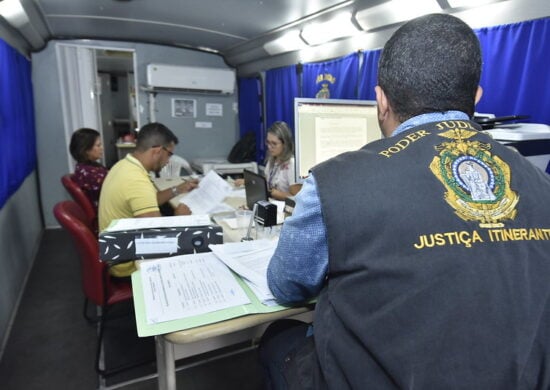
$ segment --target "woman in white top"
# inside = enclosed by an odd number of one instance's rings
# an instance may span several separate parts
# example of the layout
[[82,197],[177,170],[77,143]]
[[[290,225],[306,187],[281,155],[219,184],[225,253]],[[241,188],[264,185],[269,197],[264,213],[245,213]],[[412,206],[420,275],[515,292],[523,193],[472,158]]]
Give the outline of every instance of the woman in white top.
[[267,132],[267,138],[266,145],[268,149],[268,154],[265,175],[267,180],[268,188],[271,197],[278,200],[283,200],[287,197],[295,194],[294,188],[290,187],[296,184],[295,173],[294,146],[291,132],[286,122],[278,121],[273,123]]

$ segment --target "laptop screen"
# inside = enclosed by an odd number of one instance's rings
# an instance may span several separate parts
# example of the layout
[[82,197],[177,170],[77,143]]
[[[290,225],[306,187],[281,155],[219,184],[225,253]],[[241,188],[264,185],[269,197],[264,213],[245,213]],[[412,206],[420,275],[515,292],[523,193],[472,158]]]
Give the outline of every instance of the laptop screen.
[[243,172],[244,177],[245,187],[246,201],[248,209],[252,210],[255,203],[262,200],[267,201],[268,199],[267,183],[265,178],[261,175],[245,169]]

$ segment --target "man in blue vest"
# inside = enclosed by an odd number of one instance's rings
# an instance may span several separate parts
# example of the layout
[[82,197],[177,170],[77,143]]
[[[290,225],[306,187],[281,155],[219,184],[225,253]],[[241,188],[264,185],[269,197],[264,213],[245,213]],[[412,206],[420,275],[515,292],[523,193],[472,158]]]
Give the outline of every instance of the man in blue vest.
[[270,388],[323,389],[550,389],[550,208],[546,206],[550,190],[550,178],[520,155],[480,132],[480,127],[470,119],[480,95],[481,50],[476,36],[466,24],[452,15],[432,14],[411,21],[400,27],[386,43],[380,59],[376,94],[379,122],[385,138],[369,144],[358,151],[343,154],[314,167],[297,198],[293,216],[285,221],[277,249],[268,267],[268,286],[281,303],[299,303],[318,296],[313,326],[293,321],[277,322],[268,328],[259,347]]

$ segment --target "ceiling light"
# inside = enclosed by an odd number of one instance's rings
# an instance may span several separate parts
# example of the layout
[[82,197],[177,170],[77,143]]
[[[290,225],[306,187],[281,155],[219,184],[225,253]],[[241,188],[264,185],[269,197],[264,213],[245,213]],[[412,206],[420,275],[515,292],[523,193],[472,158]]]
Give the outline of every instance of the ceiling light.
[[309,24],[302,29],[302,38],[310,45],[316,45],[331,41],[340,38],[354,35],[359,32],[359,31],[352,22],[350,13],[344,13],[326,22]]
[[5,0],[0,2],[0,15],[12,26],[16,28],[20,28],[29,22],[28,17],[19,0]]
[[294,51],[299,50],[307,46],[306,45],[305,42],[301,39],[299,31],[291,31],[286,33],[280,37],[272,41],[265,43],[263,46],[266,52],[270,55],[274,55],[286,52]]
[[356,20],[363,29],[367,31],[381,27],[407,21],[416,17],[431,13],[441,12],[441,8],[436,0],[418,0],[414,1],[406,0],[393,0],[382,4],[359,11],[356,15]]

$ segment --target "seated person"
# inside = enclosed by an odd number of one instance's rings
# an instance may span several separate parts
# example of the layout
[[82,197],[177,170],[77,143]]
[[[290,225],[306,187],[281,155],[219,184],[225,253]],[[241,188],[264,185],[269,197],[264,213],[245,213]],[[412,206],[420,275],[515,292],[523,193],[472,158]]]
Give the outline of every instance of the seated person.
[[[274,322],[266,331],[258,349],[272,389],[548,389],[550,385],[550,309],[550,240],[548,233],[550,209],[544,206],[550,192],[550,180],[524,157],[482,133],[479,125],[470,119],[482,92],[479,84],[482,64],[481,49],[477,36],[466,23],[449,14],[431,14],[409,21],[399,28],[385,44],[378,65],[378,84],[375,88],[379,124],[385,138],[315,166],[297,197],[294,212],[285,222],[267,272],[269,287],[279,302],[301,302],[317,296],[313,328],[301,322]],[[511,237],[511,232],[523,232],[522,236]],[[406,142],[407,148],[395,147]]]
[[[268,149],[268,154],[265,172],[270,197],[278,200],[282,200],[297,193],[301,186],[296,184],[295,171],[294,148],[291,131],[286,123],[281,121],[277,121],[272,124],[267,132],[267,138],[266,145]],[[239,179],[235,181],[235,185],[243,185],[243,180]]]
[[106,168],[97,161],[102,157],[103,151],[103,147],[99,131],[88,128],[82,128],[75,131],[72,135],[69,148],[71,154],[77,163],[75,167],[75,171],[73,175],[73,180],[83,191],[93,205],[97,212],[100,191],[104,180],[108,172]]
[[190,164],[187,160],[182,157],[177,155],[173,155],[170,159],[169,163],[161,169],[158,173],[158,177],[163,178],[171,178],[185,176],[197,176],[196,172],[192,168]]
[[279,200],[283,200],[287,197],[293,195],[290,191],[290,186],[296,184],[295,173],[294,147],[291,132],[287,124],[281,121],[277,121],[272,124],[267,132],[267,139],[266,144],[268,148],[268,155],[265,173],[268,185],[268,190],[272,198]]
[[[151,123],[142,127],[138,134],[135,151],[116,163],[109,172],[104,182],[101,192],[99,206],[99,228],[100,232],[106,229],[112,220],[124,218],[145,217],[161,217],[159,205],[168,202],[171,198],[194,189],[199,183],[195,180],[187,181],[168,189],[161,191],[157,191],[150,178],[149,173],[159,171],[169,160],[178,141],[177,137],[165,126],[159,123]],[[132,261],[113,266],[110,270],[111,274],[118,277],[127,277],[136,269]],[[192,212],[186,205],[180,204],[175,210],[175,215],[188,215]]]

